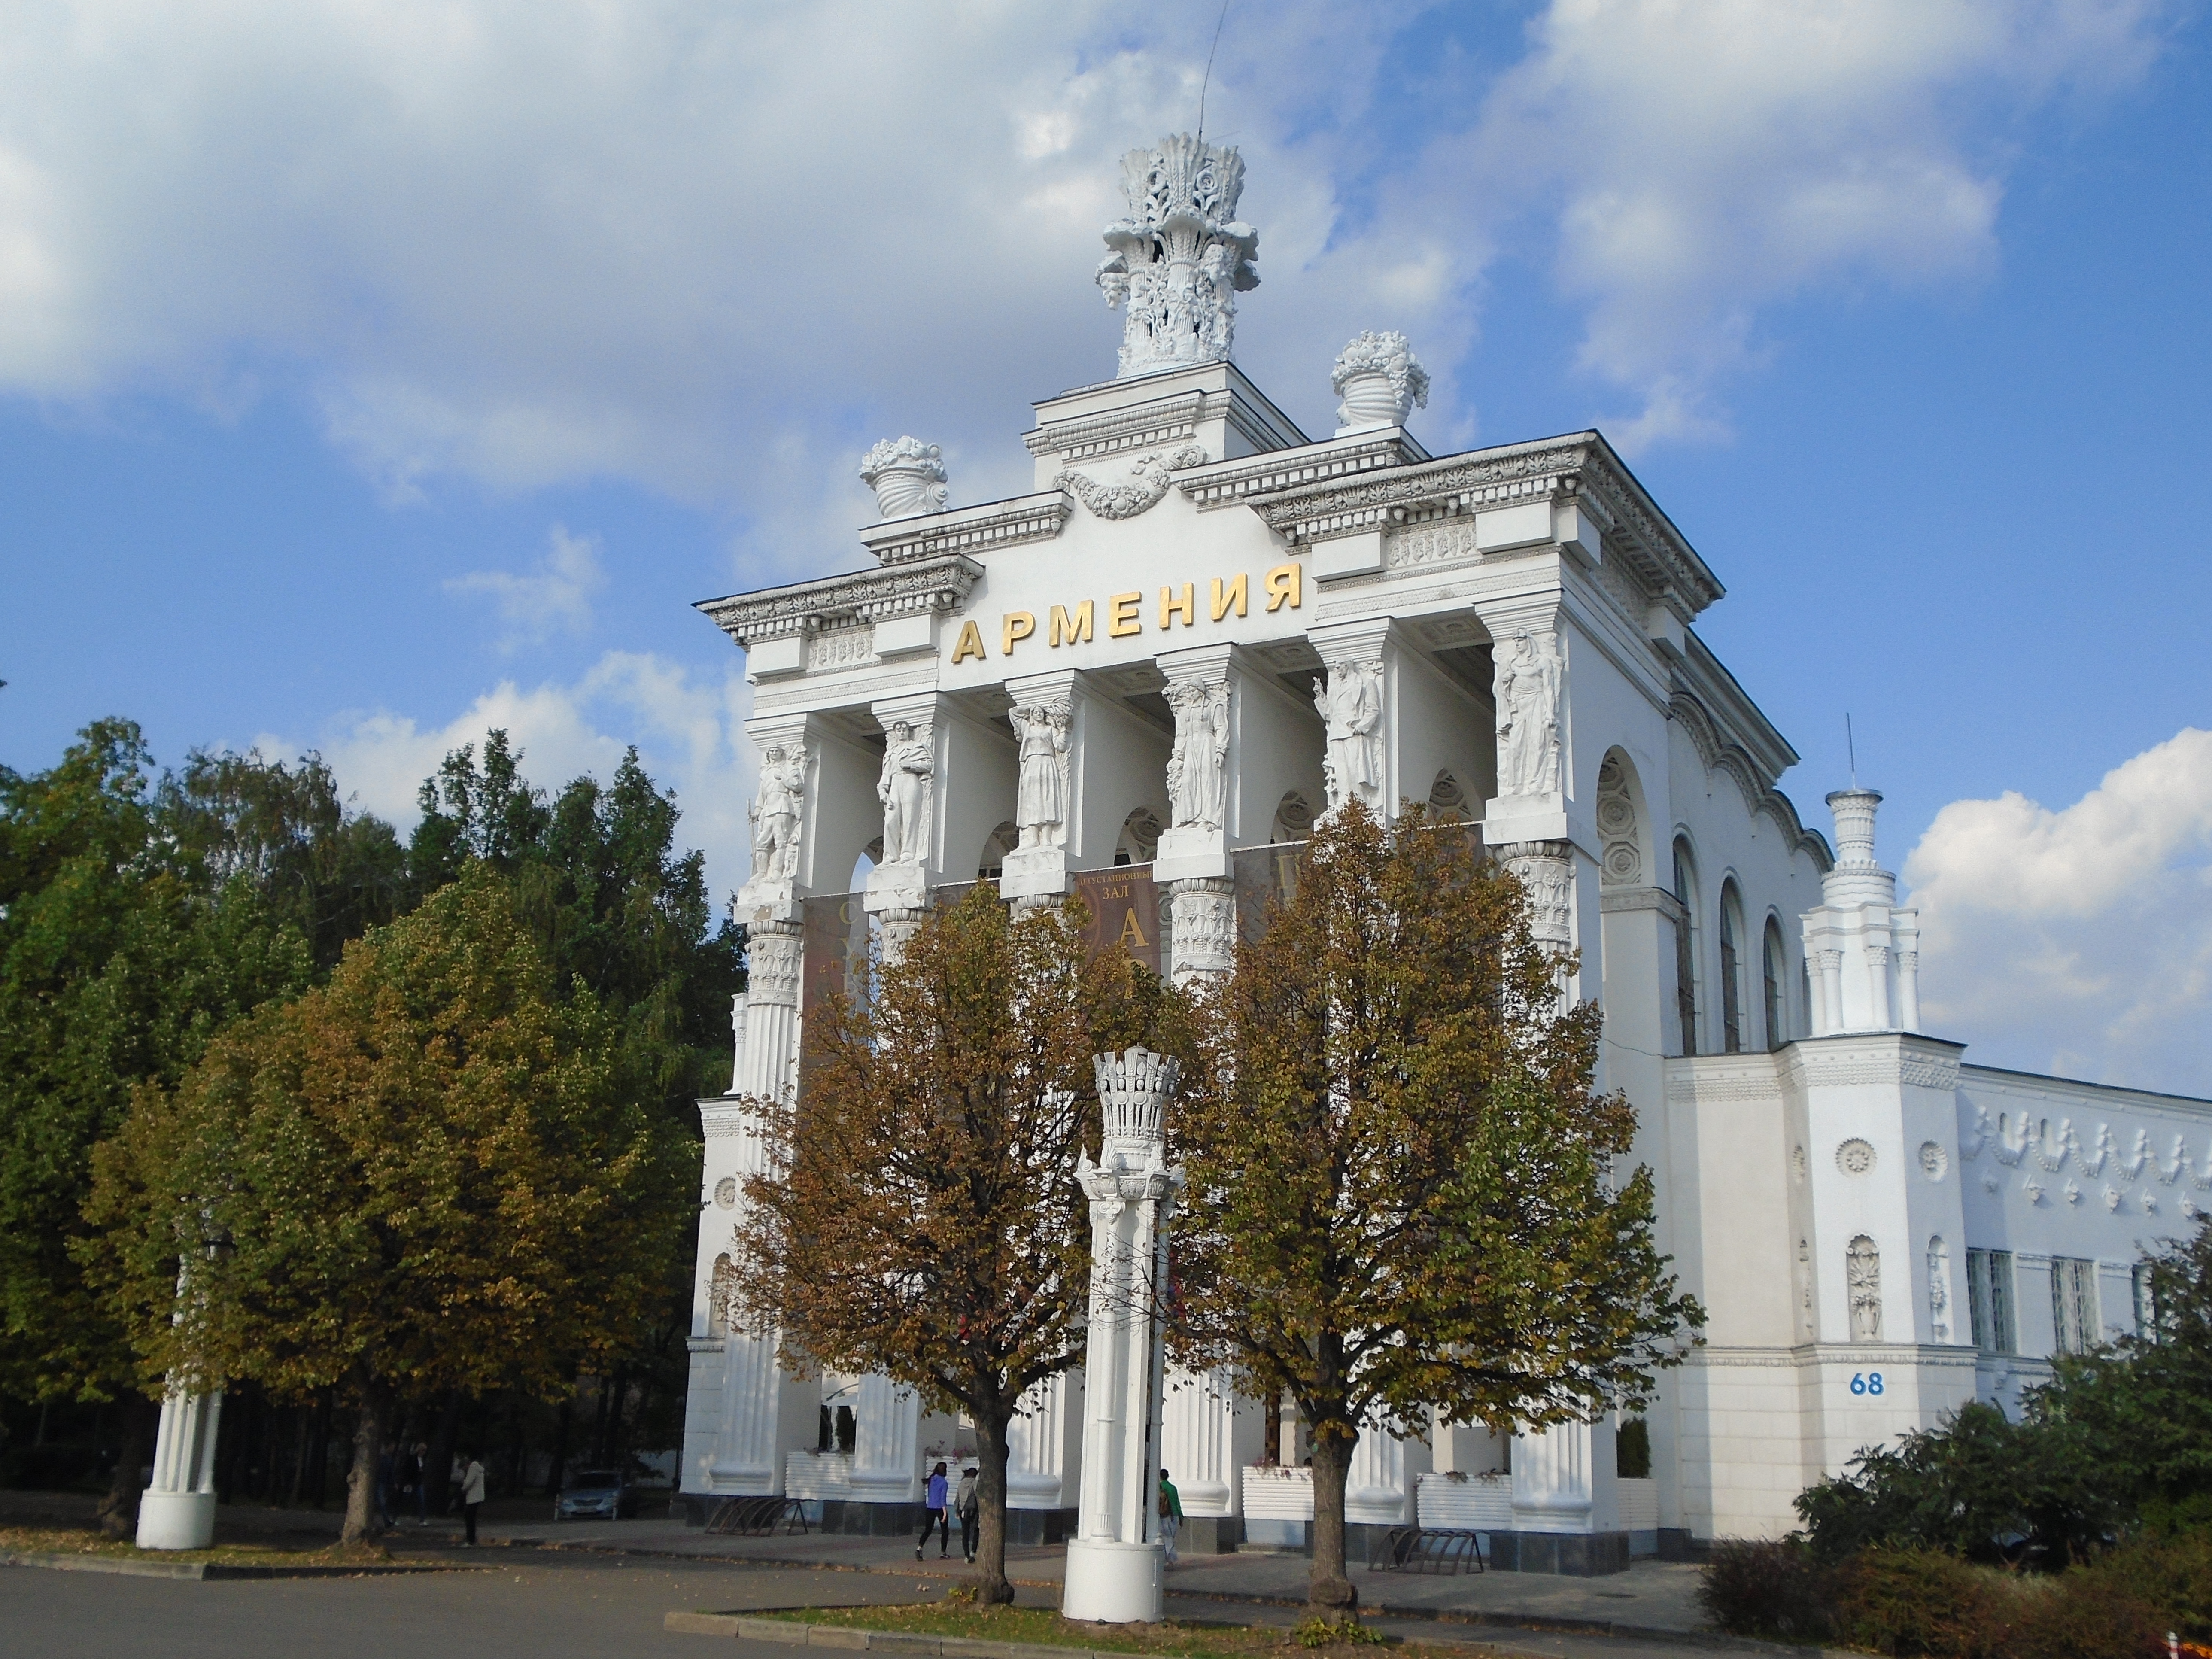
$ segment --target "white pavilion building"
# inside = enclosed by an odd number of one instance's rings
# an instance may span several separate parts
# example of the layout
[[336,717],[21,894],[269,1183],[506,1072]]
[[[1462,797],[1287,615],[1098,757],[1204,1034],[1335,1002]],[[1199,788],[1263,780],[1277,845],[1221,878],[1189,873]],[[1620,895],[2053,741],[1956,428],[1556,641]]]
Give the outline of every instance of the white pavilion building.
[[[773,1344],[726,1328],[716,1286],[753,1158],[735,1096],[797,1088],[799,1021],[855,951],[899,948],[937,889],[992,877],[1009,900],[1084,894],[1101,935],[1180,979],[1226,970],[1241,910],[1261,902],[1317,816],[1352,794],[1387,813],[1409,798],[1457,811],[1532,888],[1541,932],[1581,953],[1573,994],[1604,1006],[1603,1074],[1640,1112],[1637,1158],[1656,1171],[1662,1246],[1709,1314],[1705,1345],[1665,1379],[1647,1420],[1649,1474],[1622,1477],[1613,1421],[1513,1439],[1440,1425],[1423,1440],[1363,1436],[1348,1498],[1354,1524],[1474,1526],[1489,1534],[1493,1566],[1590,1573],[1689,1539],[1776,1534],[1796,1524],[1790,1499],[1856,1451],[1978,1398],[2012,1406],[2051,1356],[2136,1327],[2139,1249],[2191,1227],[2212,1183],[2212,1103],[1974,1066],[1960,1042],[1920,1030],[1916,921],[1875,856],[1875,792],[1833,793],[1836,852],[1775,787],[1797,756],[1693,630],[1722,584],[1595,430],[1431,457],[1406,427],[1427,380],[1401,336],[1363,334],[1336,361],[1340,426],[1317,440],[1299,430],[1230,360],[1235,294],[1255,286],[1256,233],[1235,219],[1243,165],[1235,151],[1177,137],[1124,161],[1129,217],[1110,227],[1097,283],[1127,313],[1117,376],[1036,404],[1031,494],[952,508],[937,450],[909,437],[877,446],[863,465],[883,516],[860,533],[873,568],[702,605],[746,654],[762,769],[751,877],[738,901],[751,937],[732,1097],[700,1103],[706,1139],[683,1490],[691,1499],[775,1493],[820,1501],[831,1527],[911,1531],[924,1462],[963,1450],[962,1430],[882,1377],[794,1377]],[[1299,1546],[1312,1501],[1286,1428],[1284,1466],[1261,1465],[1261,1410],[1215,1377],[1176,1377],[1164,1437],[1197,1547]],[[1042,1389],[1018,1432],[1011,1489],[1022,1536],[1064,1537],[1080,1470],[1080,1373]]]

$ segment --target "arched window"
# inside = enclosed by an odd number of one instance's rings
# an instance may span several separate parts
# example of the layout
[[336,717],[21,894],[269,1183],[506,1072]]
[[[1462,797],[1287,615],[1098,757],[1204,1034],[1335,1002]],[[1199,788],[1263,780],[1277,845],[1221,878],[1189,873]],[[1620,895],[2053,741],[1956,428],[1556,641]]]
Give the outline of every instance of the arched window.
[[1786,960],[1781,932],[1778,921],[1771,916],[1765,926],[1762,953],[1765,1026],[1767,1049],[1778,1050],[1789,1040],[1784,990]]
[[1741,932],[1739,896],[1732,882],[1723,885],[1719,927],[1719,946],[1722,1001],[1723,1049],[1729,1054],[1743,1051],[1744,1004],[1740,945]]
[[1694,941],[1696,900],[1689,847],[1686,839],[1677,838],[1673,849],[1674,894],[1683,911],[1676,925],[1677,1007],[1681,1054],[1692,1056],[1698,1053],[1698,1005]]
[[994,881],[1001,878],[1006,855],[1019,845],[1019,830],[1012,822],[1004,822],[997,827],[986,842],[979,856],[978,880]]

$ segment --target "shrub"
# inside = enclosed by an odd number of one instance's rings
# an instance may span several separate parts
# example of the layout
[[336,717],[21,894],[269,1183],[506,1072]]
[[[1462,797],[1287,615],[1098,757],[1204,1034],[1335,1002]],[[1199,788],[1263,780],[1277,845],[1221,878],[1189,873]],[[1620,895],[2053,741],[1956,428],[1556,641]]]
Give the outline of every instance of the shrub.
[[2167,1624],[2154,1609],[2122,1582],[2086,1571],[2072,1571],[2053,1580],[2019,1579],[2010,1585],[2000,1649],[2006,1659],[2166,1659]]
[[1866,1550],[1843,1564],[1834,1575],[1833,1629],[1838,1638],[1898,1659],[1997,1659],[2004,1654],[2002,1639],[2009,1600],[2007,1583],[1990,1570],[1977,1568],[1950,1555],[1930,1551]]
[[2212,1534],[2200,1532],[2166,1540],[2134,1543],[2110,1551],[2087,1566],[2066,1575],[2062,1583],[2069,1587],[2108,1589],[2114,1594],[2141,1603],[2155,1615],[2162,1630],[2171,1629],[2182,1637],[2201,1644],[2212,1641]]
[[1620,1428],[1616,1441],[1617,1474],[1620,1478],[1629,1479],[1650,1478],[1651,1451],[1648,1424],[1643,1417],[1633,1417],[1626,1420]]
[[1802,1540],[1794,1537],[1778,1541],[1723,1540],[1715,1542],[1697,1591],[1700,1607],[1711,1624],[1729,1633],[1805,1643],[1823,1640],[1830,1632],[1829,1576]]

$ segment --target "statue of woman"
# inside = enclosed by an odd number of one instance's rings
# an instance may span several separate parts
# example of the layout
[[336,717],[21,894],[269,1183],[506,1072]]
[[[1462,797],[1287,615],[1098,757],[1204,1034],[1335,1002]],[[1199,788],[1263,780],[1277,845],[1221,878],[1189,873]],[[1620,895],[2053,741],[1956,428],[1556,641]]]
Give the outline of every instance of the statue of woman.
[[1050,705],[1018,706],[1008,713],[1018,738],[1018,782],[1016,814],[1023,848],[1059,844],[1066,814],[1065,762],[1069,743],[1070,710],[1065,702]]
[[1378,748],[1382,709],[1380,685],[1381,664],[1330,663],[1326,681],[1314,681],[1316,704],[1326,724],[1328,744],[1327,779],[1331,811],[1354,797],[1372,807],[1381,786]]
[[1558,715],[1560,665],[1555,653],[1538,647],[1524,631],[1509,641],[1496,665],[1494,684],[1497,713],[1498,787],[1502,797],[1547,794],[1557,789],[1559,749]]
[[1176,736],[1168,772],[1172,820],[1176,826],[1219,830],[1224,819],[1225,742],[1228,718],[1228,690],[1225,684],[1211,685],[1188,680],[1170,688],[1169,697],[1176,716]]

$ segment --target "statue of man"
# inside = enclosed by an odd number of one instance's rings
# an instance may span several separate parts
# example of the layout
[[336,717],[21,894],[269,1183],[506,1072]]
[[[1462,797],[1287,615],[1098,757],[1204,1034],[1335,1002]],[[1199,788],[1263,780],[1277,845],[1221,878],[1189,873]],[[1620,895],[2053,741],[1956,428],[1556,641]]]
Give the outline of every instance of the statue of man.
[[1340,662],[1328,665],[1327,679],[1314,679],[1315,704],[1326,723],[1328,744],[1327,768],[1331,811],[1355,796],[1372,807],[1381,786],[1379,759],[1376,751],[1381,720],[1380,665]]
[[1494,683],[1497,724],[1498,787],[1502,797],[1539,795],[1556,791],[1560,747],[1558,715],[1561,663],[1553,650],[1538,647],[1525,631],[1508,641],[1496,664]]
[[884,808],[884,864],[915,864],[926,860],[929,824],[929,795],[935,760],[931,744],[916,738],[911,722],[895,721],[890,730],[877,793]]
[[1225,755],[1229,697],[1227,685],[1185,681],[1170,688],[1169,698],[1176,715],[1176,734],[1168,772],[1172,821],[1176,827],[1197,826],[1210,830],[1220,829],[1224,819]]
[[799,832],[805,781],[805,750],[795,744],[787,750],[781,745],[771,745],[763,757],[756,800],[750,812],[753,832],[752,858],[754,878],[787,878],[795,875],[799,848]]
[[1023,848],[1059,844],[1066,814],[1066,793],[1064,758],[1069,747],[1071,715],[1066,703],[1017,706],[1008,715],[1018,734],[1018,774],[1017,817]]

